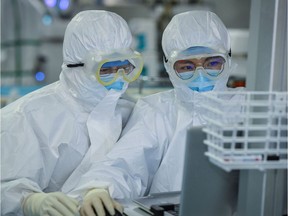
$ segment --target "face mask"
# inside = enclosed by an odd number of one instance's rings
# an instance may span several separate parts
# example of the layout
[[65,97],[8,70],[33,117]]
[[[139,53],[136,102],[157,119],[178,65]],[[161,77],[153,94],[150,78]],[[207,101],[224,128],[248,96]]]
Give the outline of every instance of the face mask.
[[[203,76],[203,73],[205,73],[203,70],[199,69],[197,75],[198,76],[197,78],[193,80],[189,83],[187,85],[191,90],[200,92],[204,92],[213,90],[216,80],[210,79],[206,76]],[[213,74],[218,75],[218,71],[208,70],[210,71],[206,71],[207,73],[209,72],[210,76],[213,76]],[[183,73],[183,76],[181,73],[181,78],[187,76],[192,76],[189,74]]]
[[199,87],[189,87],[191,90],[199,92],[204,92],[213,90],[214,86],[213,84],[213,86],[209,86],[201,88]]
[[104,87],[109,90],[111,89],[118,90],[119,90],[119,91],[123,89],[124,83],[123,81],[116,81],[110,85]]
[[[116,81],[109,85],[108,85],[104,87],[108,90],[112,89],[117,90],[122,90],[124,85],[124,80],[123,82],[122,78],[117,79]],[[108,82],[112,80],[113,79],[113,75],[106,75],[105,77],[101,77],[102,80],[106,82]]]

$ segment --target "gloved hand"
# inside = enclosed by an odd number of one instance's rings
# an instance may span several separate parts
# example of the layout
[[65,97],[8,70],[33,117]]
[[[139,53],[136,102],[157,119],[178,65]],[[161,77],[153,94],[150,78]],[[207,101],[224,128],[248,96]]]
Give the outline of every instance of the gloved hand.
[[123,213],[123,207],[117,202],[111,198],[107,190],[97,188],[99,189],[93,189],[88,192],[85,196],[83,200],[83,203],[80,209],[80,215],[83,216],[105,216],[105,208],[109,213],[111,215],[115,215],[115,209],[117,209],[122,215]]
[[72,198],[71,198],[60,192],[54,192],[52,193],[35,193],[27,197],[24,201],[23,207],[24,215],[27,216],[42,216],[46,215],[61,216],[73,216],[77,214],[78,210],[78,201]]

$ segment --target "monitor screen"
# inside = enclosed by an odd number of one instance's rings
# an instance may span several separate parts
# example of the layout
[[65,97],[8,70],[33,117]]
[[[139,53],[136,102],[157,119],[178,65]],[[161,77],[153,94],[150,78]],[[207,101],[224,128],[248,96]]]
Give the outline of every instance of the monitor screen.
[[235,171],[227,172],[216,166],[210,162],[208,157],[203,154],[207,151],[207,147],[203,142],[207,135],[202,131],[202,127],[193,127],[187,131],[187,135],[185,155],[185,161],[182,188],[180,207],[180,216],[194,215],[201,216],[214,215],[231,216],[235,213],[237,205],[239,175],[239,171]]

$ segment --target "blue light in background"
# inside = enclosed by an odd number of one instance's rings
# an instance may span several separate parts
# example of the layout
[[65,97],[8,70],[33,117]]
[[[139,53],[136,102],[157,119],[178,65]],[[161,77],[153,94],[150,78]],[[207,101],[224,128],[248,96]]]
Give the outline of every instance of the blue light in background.
[[51,8],[56,6],[57,0],[44,0],[46,6],[50,7]]
[[42,16],[42,23],[47,26],[50,25],[51,25],[52,21],[52,16],[48,14],[46,14]]
[[70,4],[70,0],[59,0],[59,9],[63,11],[67,10],[69,8]]
[[45,78],[46,77],[44,72],[40,71],[38,71],[37,73],[36,71],[35,78],[36,80],[40,82],[44,80]]

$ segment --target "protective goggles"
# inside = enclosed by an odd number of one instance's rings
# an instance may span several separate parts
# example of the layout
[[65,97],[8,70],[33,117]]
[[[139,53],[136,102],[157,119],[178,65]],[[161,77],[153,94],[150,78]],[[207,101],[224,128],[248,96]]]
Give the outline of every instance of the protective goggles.
[[204,72],[204,75],[209,78],[213,80],[213,79],[217,79],[223,71],[224,69],[225,64],[227,60],[226,56],[221,54],[207,54],[203,55],[197,55],[181,57],[173,60],[172,62],[173,68],[174,69],[177,76],[178,77],[183,80],[188,80],[190,81],[195,79],[199,76],[196,75],[198,70],[199,69],[203,69],[200,71]]
[[143,67],[143,61],[140,53],[130,50],[124,50],[126,51],[121,51],[108,54],[94,54],[96,55],[91,54],[89,58],[87,63],[88,69],[95,75],[98,82],[105,86],[111,85],[113,83],[120,77],[123,77],[124,80],[128,82],[132,82],[136,80],[140,75],[142,71]]

